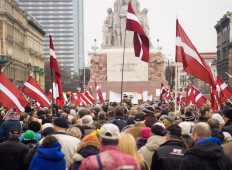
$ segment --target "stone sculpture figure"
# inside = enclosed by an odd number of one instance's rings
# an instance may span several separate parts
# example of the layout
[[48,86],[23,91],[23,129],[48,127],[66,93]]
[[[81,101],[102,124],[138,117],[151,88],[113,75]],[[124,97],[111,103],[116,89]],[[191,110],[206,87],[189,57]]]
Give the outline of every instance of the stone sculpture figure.
[[104,63],[104,59],[101,56],[97,55],[93,55],[91,61],[91,76],[94,76],[97,81],[106,81],[107,75],[106,63]]
[[144,30],[144,31],[149,38],[149,30],[150,28],[149,27],[147,13],[148,13],[148,9],[146,8],[144,8],[141,12],[141,25]]
[[104,23],[103,28],[103,35],[104,33],[103,40],[103,46],[107,45],[110,46],[112,45],[113,29],[113,12],[111,8],[108,8],[107,11],[108,14]]
[[119,46],[121,46],[121,26],[119,12],[119,7],[116,3],[114,7],[115,9],[114,8],[113,21],[113,31],[114,41],[114,45]]
[[149,80],[165,79],[164,78],[164,60],[161,54],[162,53],[157,53],[156,56],[155,56],[150,59],[149,66]]

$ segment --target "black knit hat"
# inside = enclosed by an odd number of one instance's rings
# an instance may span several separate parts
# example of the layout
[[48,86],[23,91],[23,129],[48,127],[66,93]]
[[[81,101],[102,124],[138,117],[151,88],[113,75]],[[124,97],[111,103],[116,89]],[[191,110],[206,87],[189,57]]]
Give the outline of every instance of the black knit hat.
[[170,133],[168,134],[173,135],[180,137],[181,135],[181,128],[177,125],[174,124],[174,125],[169,126],[166,131],[166,133]]
[[227,109],[223,111],[224,116],[230,119],[231,121],[232,119],[232,109]]
[[147,107],[143,109],[143,112],[147,114],[150,113],[154,114],[154,110],[153,107]]
[[185,113],[185,121],[194,121],[195,120],[195,116],[192,112],[188,111]]
[[151,128],[151,132],[156,135],[163,136],[164,136],[164,130],[165,130],[162,126],[158,125],[153,125]]
[[140,122],[140,121],[144,121],[145,119],[145,115],[141,113],[136,115],[135,116],[135,121]]
[[53,123],[54,125],[59,127],[62,128],[69,128],[69,125],[67,120],[63,118],[59,118],[61,117],[57,118],[56,118]]

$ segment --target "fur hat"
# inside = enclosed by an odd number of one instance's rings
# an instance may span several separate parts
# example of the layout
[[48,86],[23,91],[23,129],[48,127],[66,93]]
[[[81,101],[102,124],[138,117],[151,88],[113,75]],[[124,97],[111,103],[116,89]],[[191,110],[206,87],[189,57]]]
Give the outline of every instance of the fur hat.
[[182,122],[177,126],[181,127],[181,134],[184,135],[190,135],[191,126],[190,122]]
[[100,143],[99,139],[95,136],[91,135],[89,135],[85,136],[82,140],[82,142],[95,142],[99,144],[100,144]]
[[153,134],[161,136],[164,136],[164,129],[165,131],[164,127],[161,126],[157,124],[156,124],[152,126],[151,131]]

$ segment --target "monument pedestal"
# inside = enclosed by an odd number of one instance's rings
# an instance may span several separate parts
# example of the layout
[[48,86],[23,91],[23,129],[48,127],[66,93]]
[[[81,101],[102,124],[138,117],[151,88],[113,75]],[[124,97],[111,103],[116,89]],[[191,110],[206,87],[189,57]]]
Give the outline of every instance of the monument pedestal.
[[[150,56],[149,63],[144,62],[134,55],[134,49],[130,48],[131,49],[126,49],[125,53],[124,72],[123,92],[137,92],[148,91],[148,96],[152,95],[154,99],[155,98],[159,98],[159,94],[156,94],[156,89],[161,89],[161,83],[168,84],[164,77],[164,63],[163,56],[160,52],[154,51],[154,50],[150,52]],[[96,80],[102,91],[106,93],[106,100],[109,100],[110,96],[109,95],[110,91],[117,93],[121,93],[122,68],[123,56],[122,58],[123,53],[123,49],[110,49],[108,50],[103,50],[97,53],[95,53],[91,60],[91,79],[87,86],[92,86],[94,96],[96,96],[96,91],[94,82],[92,77],[94,76]]]

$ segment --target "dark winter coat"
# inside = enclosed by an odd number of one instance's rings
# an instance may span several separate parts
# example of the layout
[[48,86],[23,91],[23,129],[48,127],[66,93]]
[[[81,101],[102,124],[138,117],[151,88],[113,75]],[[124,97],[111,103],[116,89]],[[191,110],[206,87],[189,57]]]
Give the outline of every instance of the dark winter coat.
[[70,165],[69,170],[75,170],[79,169],[80,166],[83,160],[89,156],[98,154],[99,152],[100,144],[99,144],[95,142],[81,142],[79,146],[78,145],[77,153],[74,154],[73,159],[75,162]]
[[187,151],[185,148],[180,145],[180,141],[176,140],[170,140],[161,145],[160,146],[155,152],[152,158],[152,162],[151,167],[152,170],[179,170],[180,164],[181,166],[182,159]]
[[65,154],[61,152],[61,146],[59,142],[55,142],[54,144],[50,145],[42,145],[38,147],[37,151],[38,155],[34,156],[32,160],[30,165],[29,170],[65,170],[66,168],[66,162],[64,158]]
[[148,138],[139,137],[139,139],[138,137],[136,141],[137,149],[138,150],[142,147],[147,143]]
[[9,136],[9,133],[12,127],[16,126],[20,127],[21,130],[21,125],[19,120],[8,120],[4,122],[3,122],[0,128],[0,142],[4,142],[2,141],[6,140],[4,141],[8,140]]
[[216,128],[213,128],[211,131],[211,136],[214,137],[219,138],[222,143],[226,142],[225,141],[224,136],[221,130]]
[[196,143],[194,147],[189,150],[185,155],[183,159],[182,164],[180,168],[180,170],[230,170],[232,169],[232,165],[230,159],[223,153],[223,149],[220,145],[220,140],[217,138],[211,137],[213,138],[208,138]]
[[25,144],[20,143],[18,138],[10,138],[7,141],[0,144],[0,169],[3,170],[22,170],[26,169],[26,166],[24,162],[25,155],[27,154],[28,150]]
[[232,122],[230,119],[221,130],[222,132],[226,132],[230,133],[231,137],[232,135]]

